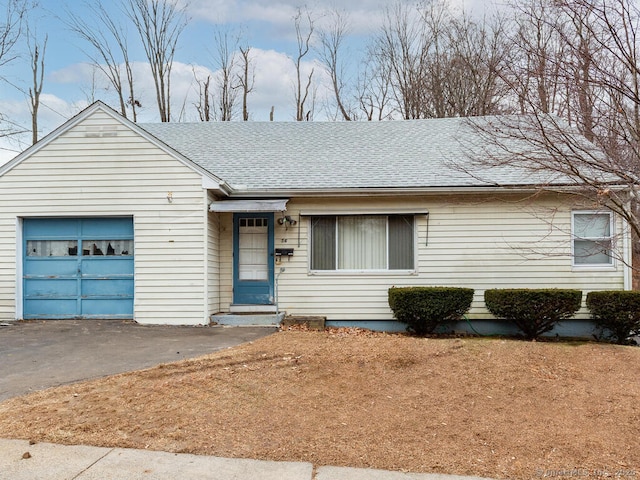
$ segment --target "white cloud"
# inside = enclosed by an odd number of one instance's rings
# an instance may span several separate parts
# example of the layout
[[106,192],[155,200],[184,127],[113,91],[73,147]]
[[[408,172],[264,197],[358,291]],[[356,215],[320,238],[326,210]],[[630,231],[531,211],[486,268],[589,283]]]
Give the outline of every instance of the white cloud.
[[298,8],[308,6],[317,25],[321,25],[326,14],[330,10],[344,11],[348,17],[352,33],[358,35],[366,35],[372,33],[381,25],[384,18],[384,10],[389,4],[389,0],[361,0],[357,2],[346,2],[342,4],[335,0],[319,0],[308,2],[297,0],[281,0],[277,2],[270,0],[191,0],[188,11],[194,20],[201,20],[215,24],[234,23],[264,22],[272,33],[281,38],[295,39],[295,33],[293,19]]
[[291,18],[297,7],[303,3],[295,0],[275,2],[271,0],[192,0],[189,5],[188,9],[193,18],[207,21],[215,24],[234,23],[239,23],[259,20],[279,24],[283,23]]

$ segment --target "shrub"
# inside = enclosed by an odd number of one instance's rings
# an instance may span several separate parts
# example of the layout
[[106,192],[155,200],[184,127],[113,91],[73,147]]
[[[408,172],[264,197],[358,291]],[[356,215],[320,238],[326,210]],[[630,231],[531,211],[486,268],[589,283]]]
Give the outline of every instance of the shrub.
[[640,292],[636,291],[598,291],[588,293],[586,299],[586,304],[591,313],[596,326],[608,335],[614,342],[622,344],[627,343],[632,335],[640,334]]
[[432,333],[439,324],[448,321],[458,321],[469,310],[473,298],[474,290],[469,288],[445,287],[404,287],[400,288],[392,287],[389,291],[389,304],[394,313],[396,319],[407,324],[407,330],[420,335]]
[[513,322],[523,333],[525,337],[530,340],[534,339],[546,332],[550,331],[560,321],[572,317],[581,307],[582,292],[578,290],[558,289],[490,289],[485,292],[485,303],[488,309],[494,316]]

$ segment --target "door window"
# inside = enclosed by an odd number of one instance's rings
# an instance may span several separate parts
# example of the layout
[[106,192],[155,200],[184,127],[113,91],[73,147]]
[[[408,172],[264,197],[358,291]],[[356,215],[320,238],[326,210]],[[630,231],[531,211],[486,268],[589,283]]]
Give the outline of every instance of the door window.
[[241,218],[239,221],[239,255],[238,276],[239,280],[253,280],[264,281],[268,280],[268,221],[264,218]]

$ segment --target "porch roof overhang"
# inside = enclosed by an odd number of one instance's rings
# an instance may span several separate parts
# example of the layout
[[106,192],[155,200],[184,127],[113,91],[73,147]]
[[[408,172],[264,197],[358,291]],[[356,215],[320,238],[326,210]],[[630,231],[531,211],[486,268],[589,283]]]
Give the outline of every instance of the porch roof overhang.
[[215,201],[210,204],[209,211],[212,212],[281,212],[286,211],[286,205],[289,199],[244,199],[240,200],[227,200]]

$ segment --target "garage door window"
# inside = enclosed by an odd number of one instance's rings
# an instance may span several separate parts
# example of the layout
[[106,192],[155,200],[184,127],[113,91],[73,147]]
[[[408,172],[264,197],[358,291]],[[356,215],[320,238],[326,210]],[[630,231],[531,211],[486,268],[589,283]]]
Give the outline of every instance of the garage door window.
[[133,256],[133,240],[83,240],[82,245],[82,256]]
[[75,240],[28,240],[26,245],[27,251],[27,255],[31,257],[59,257],[76,256],[78,251],[77,244],[79,243]]

